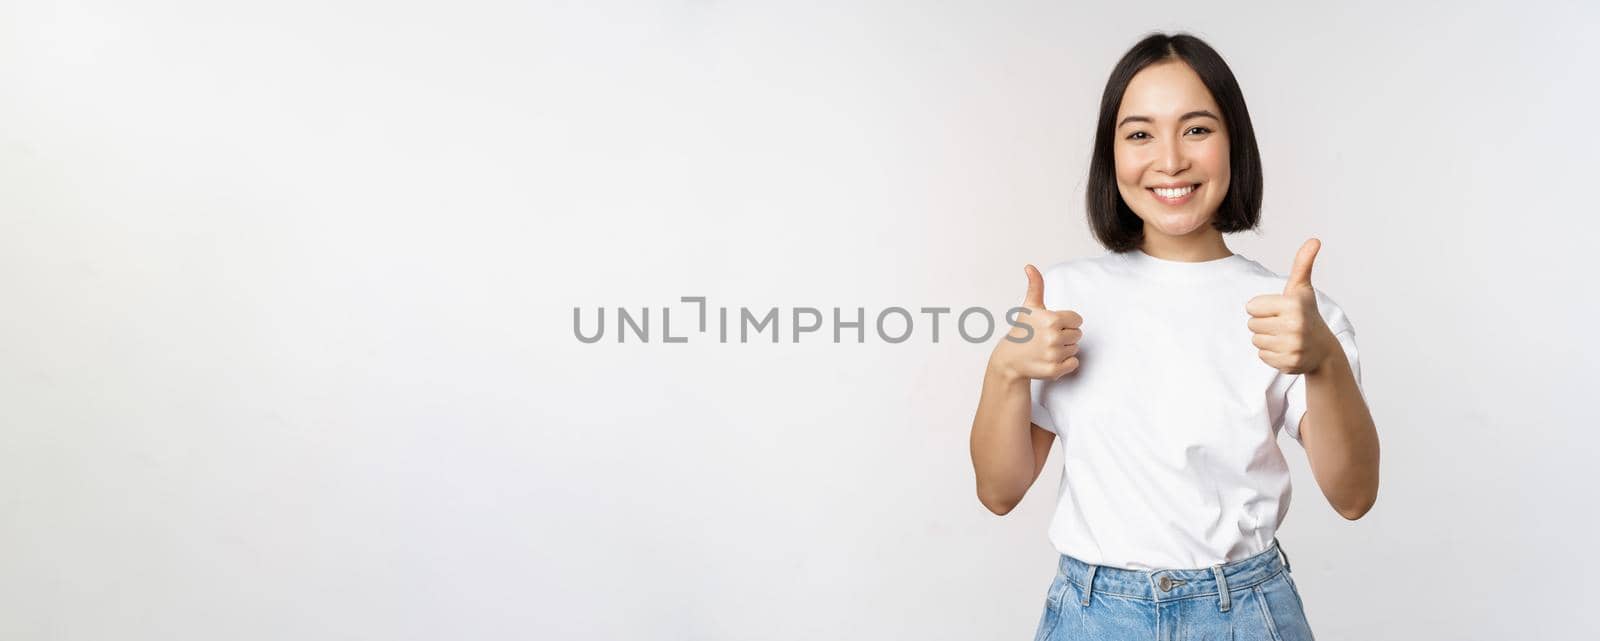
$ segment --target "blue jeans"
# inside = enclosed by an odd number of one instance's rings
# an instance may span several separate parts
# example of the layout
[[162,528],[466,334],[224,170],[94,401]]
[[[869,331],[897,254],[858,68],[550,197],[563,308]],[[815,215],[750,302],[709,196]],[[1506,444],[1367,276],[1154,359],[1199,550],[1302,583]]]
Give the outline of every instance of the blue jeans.
[[1050,587],[1035,641],[1071,640],[1122,641],[1210,640],[1255,641],[1310,641],[1314,640],[1282,548],[1276,540],[1269,549],[1252,557],[1203,569],[1176,569],[1141,571],[1090,565],[1070,556],[1061,555],[1057,574]]

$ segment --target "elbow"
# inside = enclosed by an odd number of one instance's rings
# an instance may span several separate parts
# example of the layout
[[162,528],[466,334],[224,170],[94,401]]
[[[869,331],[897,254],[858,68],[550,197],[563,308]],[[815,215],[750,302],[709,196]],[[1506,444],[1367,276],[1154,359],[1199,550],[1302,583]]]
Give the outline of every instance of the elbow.
[[1360,519],[1369,512],[1375,503],[1376,497],[1372,496],[1364,499],[1357,503],[1342,505],[1334,505],[1335,509],[1340,516],[1346,520],[1353,521]]
[[978,496],[980,503],[987,509],[998,516],[1003,516],[1007,514],[1015,508],[1019,501],[1012,499],[985,494],[980,492]]

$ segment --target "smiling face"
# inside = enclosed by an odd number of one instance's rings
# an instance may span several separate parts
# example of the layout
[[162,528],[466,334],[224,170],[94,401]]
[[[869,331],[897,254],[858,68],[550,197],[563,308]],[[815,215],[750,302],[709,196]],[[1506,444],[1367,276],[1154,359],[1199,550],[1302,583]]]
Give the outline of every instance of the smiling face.
[[1180,236],[1220,234],[1210,224],[1228,190],[1230,179],[1229,138],[1215,100],[1198,75],[1181,60],[1169,60],[1148,66],[1131,78],[1116,116],[1115,142],[1113,148],[1117,186],[1124,201],[1143,222],[1147,242],[1164,242]]

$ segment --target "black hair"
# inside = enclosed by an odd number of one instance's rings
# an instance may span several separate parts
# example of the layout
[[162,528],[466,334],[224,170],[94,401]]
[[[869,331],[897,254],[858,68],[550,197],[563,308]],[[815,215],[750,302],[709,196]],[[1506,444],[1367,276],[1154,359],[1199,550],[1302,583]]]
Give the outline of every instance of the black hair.
[[1178,59],[1195,71],[1218,105],[1228,135],[1231,177],[1229,188],[1210,224],[1223,233],[1254,229],[1259,222],[1263,188],[1260,154],[1243,95],[1234,75],[1220,55],[1204,41],[1185,33],[1170,35],[1155,32],[1135,44],[1113,68],[1102,95],[1087,184],[1087,215],[1094,234],[1102,245],[1113,252],[1126,252],[1138,247],[1143,239],[1143,223],[1122,198],[1117,186],[1114,155],[1115,119],[1128,85],[1138,72],[1155,63]]

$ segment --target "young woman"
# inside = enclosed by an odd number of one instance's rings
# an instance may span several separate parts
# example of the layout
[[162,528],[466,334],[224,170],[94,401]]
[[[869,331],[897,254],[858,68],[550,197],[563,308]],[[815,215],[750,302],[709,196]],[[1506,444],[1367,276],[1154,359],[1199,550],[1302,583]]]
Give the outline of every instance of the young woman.
[[1060,263],[1042,273],[1028,265],[1027,314],[991,354],[972,431],[971,446],[979,499],[996,514],[1009,513],[1037,478],[1058,435],[1065,466],[1048,537],[1060,555],[1036,639],[1159,639],[1312,640],[1288,561],[1274,536],[1290,505],[1290,476],[1276,437],[1281,429],[1303,446],[1319,488],[1335,510],[1347,519],[1361,518],[1377,499],[1379,456],[1377,432],[1362,395],[1353,327],[1341,309],[1309,282],[1319,241],[1306,241],[1286,278],[1227,248],[1223,234],[1257,227],[1262,190],[1261,162],[1244,98],[1230,69],[1213,49],[1193,36],[1155,34],[1139,42],[1116,65],[1103,93],[1088,181],[1088,220],[1107,254]]

